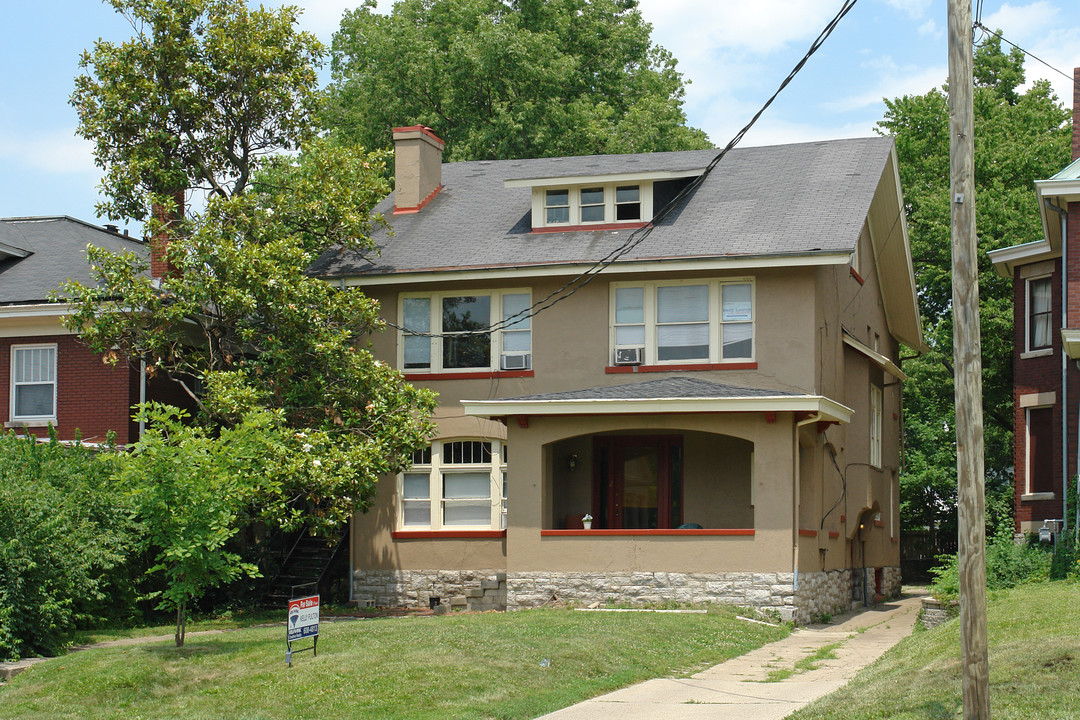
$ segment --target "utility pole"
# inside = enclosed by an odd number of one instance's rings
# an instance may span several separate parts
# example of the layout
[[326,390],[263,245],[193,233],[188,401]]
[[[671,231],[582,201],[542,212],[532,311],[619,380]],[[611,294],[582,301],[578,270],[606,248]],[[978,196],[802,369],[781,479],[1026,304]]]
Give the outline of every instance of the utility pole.
[[948,0],[950,171],[955,390],[959,516],[958,556],[962,658],[963,719],[968,720],[988,720],[990,716],[988,680],[989,665],[986,620],[984,461],[979,300],[976,250],[973,121],[972,24],[970,0]]

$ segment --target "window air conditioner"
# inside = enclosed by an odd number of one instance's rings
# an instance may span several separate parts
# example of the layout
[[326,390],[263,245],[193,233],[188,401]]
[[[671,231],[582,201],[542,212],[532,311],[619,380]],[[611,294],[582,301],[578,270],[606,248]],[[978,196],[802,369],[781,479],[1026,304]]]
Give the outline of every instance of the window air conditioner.
[[530,369],[531,363],[531,354],[527,353],[520,353],[516,354],[503,354],[501,357],[501,370],[526,370]]
[[618,348],[615,352],[615,365],[638,365],[642,364],[642,359],[644,348],[640,347],[633,347],[629,348]]

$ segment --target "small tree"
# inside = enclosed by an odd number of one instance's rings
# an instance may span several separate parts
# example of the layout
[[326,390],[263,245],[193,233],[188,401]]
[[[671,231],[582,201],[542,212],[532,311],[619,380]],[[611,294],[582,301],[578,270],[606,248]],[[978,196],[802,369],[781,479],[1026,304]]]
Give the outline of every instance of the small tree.
[[155,564],[146,572],[163,574],[168,587],[160,593],[160,608],[176,611],[176,646],[183,646],[188,608],[209,589],[245,576],[257,577],[257,569],[228,548],[228,542],[237,534],[241,517],[280,499],[279,472],[295,463],[297,438],[282,426],[280,414],[260,409],[247,412],[236,425],[213,437],[201,426],[184,423],[184,412],[154,402],[140,406],[137,418],[148,423],[147,431],[129,454],[120,457],[116,485],[124,489],[143,531],[139,541],[140,549],[154,554]]

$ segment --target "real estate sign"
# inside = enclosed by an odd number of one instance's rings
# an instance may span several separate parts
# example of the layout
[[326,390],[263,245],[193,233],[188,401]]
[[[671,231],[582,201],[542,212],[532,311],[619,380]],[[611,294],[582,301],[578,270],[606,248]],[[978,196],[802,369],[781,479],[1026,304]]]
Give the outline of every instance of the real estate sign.
[[306,597],[290,600],[288,608],[288,631],[287,640],[291,642],[305,638],[319,636],[320,606],[320,595]]

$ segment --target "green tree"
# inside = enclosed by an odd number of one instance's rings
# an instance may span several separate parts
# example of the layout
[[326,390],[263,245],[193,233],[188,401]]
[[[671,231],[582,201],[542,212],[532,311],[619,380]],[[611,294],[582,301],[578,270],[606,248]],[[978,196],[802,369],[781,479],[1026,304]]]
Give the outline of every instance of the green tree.
[[[1001,515],[1011,512],[1012,480],[1012,403],[1013,289],[1011,280],[998,277],[987,256],[987,251],[1040,239],[1042,231],[1033,189],[1033,181],[1050,177],[1069,162],[1070,117],[1046,81],[1038,81],[1022,94],[1019,89],[1024,82],[1023,54],[1016,49],[1004,54],[998,38],[991,37],[974,52],[975,171],[988,506],[988,528],[998,527]],[[904,387],[905,427],[905,467],[901,479],[901,516],[906,527],[932,526],[954,533],[956,526],[956,468],[952,353],[948,100],[945,90],[934,89],[924,95],[886,100],[887,112],[878,129],[896,138],[924,330],[930,352],[903,363],[910,378]]]
[[333,42],[333,82],[328,93],[324,122],[338,137],[370,147],[389,147],[393,126],[420,124],[431,126],[447,142],[444,155],[449,161],[700,149],[711,147],[703,131],[688,127],[682,106],[685,83],[670,52],[651,43],[651,26],[643,20],[634,0],[403,0],[387,15],[376,14],[374,0],[366,0],[362,6],[346,14]]
[[[79,133],[94,142],[107,199],[102,209],[113,217],[146,218],[150,235],[167,239],[167,257],[174,271],[151,280],[144,257],[89,250],[97,285],[65,287],[77,306],[67,325],[109,360],[145,360],[150,374],[164,374],[183,385],[199,409],[195,419],[216,443],[255,409],[273,410],[294,435],[295,464],[266,461],[275,493],[254,495],[249,516],[287,530],[303,526],[328,533],[370,502],[378,476],[398,471],[428,436],[434,395],[407,385],[400,374],[372,356],[364,338],[382,327],[377,304],[359,292],[336,289],[304,272],[316,254],[331,244],[371,252],[369,208],[387,192],[384,156],[316,139],[311,109],[321,48],[314,38],[295,30],[296,9],[252,10],[240,0],[108,0],[132,21],[136,36],[121,45],[100,42],[85,57],[72,102],[80,116]],[[199,188],[210,191],[204,208],[181,215],[177,194]],[[298,155],[280,154],[299,147]]]

